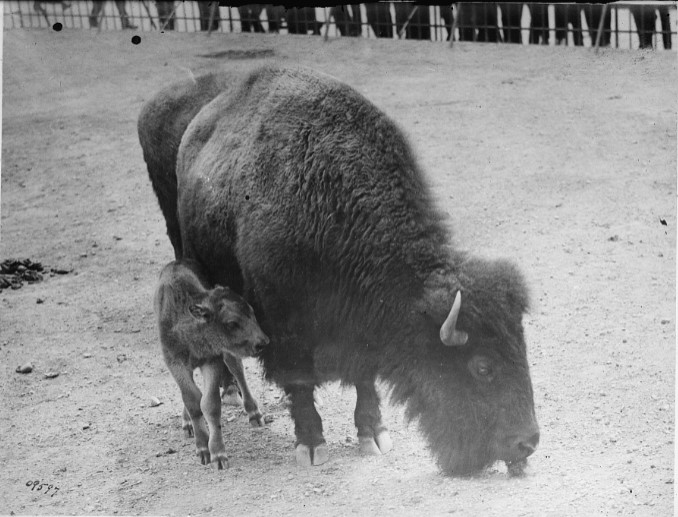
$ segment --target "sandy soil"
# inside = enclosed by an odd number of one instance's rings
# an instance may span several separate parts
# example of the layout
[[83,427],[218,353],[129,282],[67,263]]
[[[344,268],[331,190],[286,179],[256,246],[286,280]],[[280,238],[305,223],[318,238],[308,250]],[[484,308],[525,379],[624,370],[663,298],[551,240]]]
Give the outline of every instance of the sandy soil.
[[[674,453],[676,181],[676,102],[678,90],[675,52],[603,50],[458,44],[407,41],[341,40],[265,35],[143,34],[140,45],[130,43],[132,33],[14,31],[4,34],[1,258],[24,257],[73,272],[0,294],[0,382],[4,418],[0,420],[0,513],[30,514],[437,515],[670,515],[673,507]],[[510,479],[500,466],[469,480],[440,476],[414,424],[405,424],[400,407],[384,407],[395,446],[393,453],[377,458],[359,457],[353,424],[354,391],[330,384],[321,391],[323,418],[332,459],[323,466],[303,470],[294,464],[292,426],[278,388],[262,383],[256,363],[246,364],[254,393],[273,422],[262,430],[251,429],[243,412],[226,407],[224,433],[232,464],[225,472],[200,465],[180,428],[180,395],[160,356],[151,298],[159,270],[173,255],[147,174],[136,135],[136,118],[142,103],[163,85],[192,73],[231,67],[249,67],[263,59],[237,59],[273,50],[275,60],[315,67],[350,83],[395,119],[410,137],[442,206],[451,214],[457,243],[482,255],[510,257],[520,264],[531,284],[534,304],[525,325],[542,440],[524,478]],[[14,373],[25,362],[34,366],[31,374]],[[220,59],[195,57],[228,50]],[[47,483],[39,493],[29,482]],[[151,408],[151,396],[163,403]]]

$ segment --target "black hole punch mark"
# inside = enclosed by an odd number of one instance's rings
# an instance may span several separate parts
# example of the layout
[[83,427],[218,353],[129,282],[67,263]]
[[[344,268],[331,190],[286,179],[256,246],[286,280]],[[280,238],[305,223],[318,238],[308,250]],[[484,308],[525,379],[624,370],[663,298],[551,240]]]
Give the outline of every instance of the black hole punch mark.
[[140,36],[136,35],[131,38],[131,41],[134,45],[138,45],[141,41],[141,40]]
[[59,32],[63,29],[63,25],[59,22],[55,22],[52,27],[54,31]]

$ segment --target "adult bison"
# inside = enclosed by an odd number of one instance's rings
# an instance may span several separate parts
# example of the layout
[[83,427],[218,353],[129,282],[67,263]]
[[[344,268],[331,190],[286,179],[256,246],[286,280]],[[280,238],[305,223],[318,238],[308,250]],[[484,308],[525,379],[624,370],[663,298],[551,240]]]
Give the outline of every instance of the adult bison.
[[146,162],[177,254],[199,261],[211,282],[230,286],[248,299],[271,342],[261,356],[266,377],[284,387],[289,396],[297,440],[296,455],[299,465],[317,465],[329,459],[320,419],[312,395],[317,384],[337,379],[357,387],[355,418],[362,453],[386,453],[392,444],[381,418],[375,380],[380,377],[392,387],[392,400],[406,404],[408,418],[417,419],[443,472],[450,475],[470,474],[497,460],[518,464],[536,449],[539,437],[522,325],[528,299],[522,276],[512,263],[478,259],[451,247],[443,216],[435,209],[429,189],[404,136],[391,120],[351,88],[327,76],[303,69],[264,67],[244,76],[209,75],[171,87],[146,104],[139,119],[139,132]]

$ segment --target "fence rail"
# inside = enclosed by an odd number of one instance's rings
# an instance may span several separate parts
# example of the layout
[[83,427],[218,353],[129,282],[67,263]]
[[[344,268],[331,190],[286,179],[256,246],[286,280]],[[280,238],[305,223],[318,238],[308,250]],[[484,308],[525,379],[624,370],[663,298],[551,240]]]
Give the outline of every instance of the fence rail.
[[227,32],[275,32],[293,34],[326,34],[332,37],[340,36],[419,39],[438,41],[452,40],[530,44],[594,46],[598,27],[602,28],[600,45],[626,49],[645,48],[670,49],[676,34],[676,5],[672,2],[625,2],[609,4],[603,19],[603,6],[599,4],[551,3],[482,3],[464,2],[445,6],[414,4],[410,2],[384,2],[316,8],[308,7],[287,9],[269,4],[256,4],[234,7],[224,2],[185,2],[117,1],[113,2],[67,1],[58,2],[4,1],[4,29],[33,28],[54,28],[76,29],[153,31],[158,30],[188,32],[206,31]]

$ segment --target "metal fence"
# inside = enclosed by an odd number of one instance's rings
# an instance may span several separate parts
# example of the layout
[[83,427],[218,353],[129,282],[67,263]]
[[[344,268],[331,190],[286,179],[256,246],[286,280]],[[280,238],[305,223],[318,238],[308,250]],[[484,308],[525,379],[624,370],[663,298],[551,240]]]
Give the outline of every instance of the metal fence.
[[676,34],[676,5],[672,2],[622,2],[609,4],[607,8],[600,4],[551,3],[482,3],[464,2],[445,6],[415,4],[411,2],[384,2],[326,7],[306,7],[286,9],[280,5],[256,4],[234,7],[224,2],[183,2],[117,1],[113,2],[67,1],[58,2],[4,1],[4,29],[34,28],[114,30],[127,29],[142,31],[158,30],[188,32],[277,32],[285,34],[325,34],[331,37],[403,38],[439,41],[472,41],[503,43],[593,46],[601,29],[600,45],[618,48],[645,48],[670,49]]

